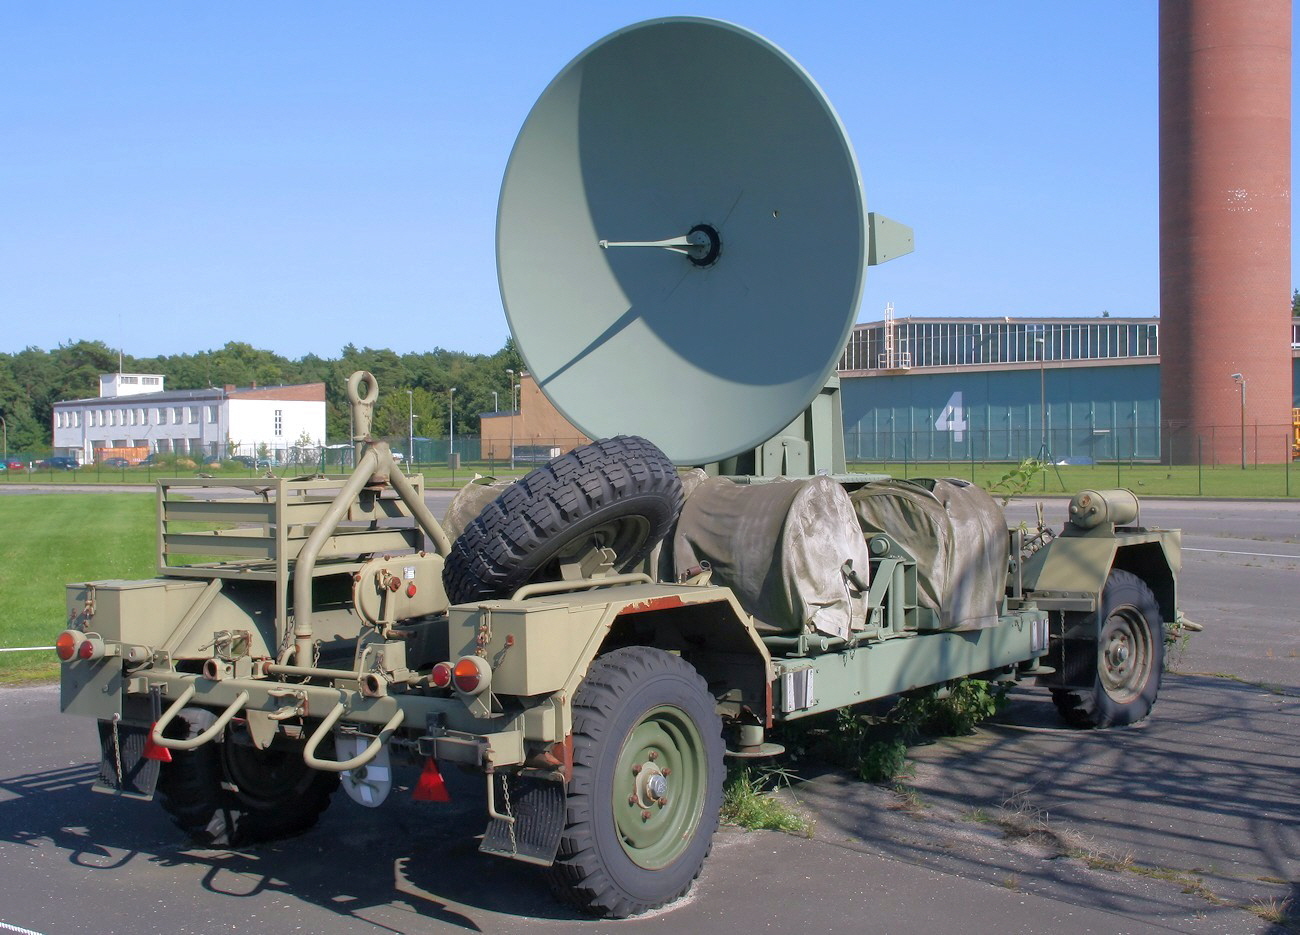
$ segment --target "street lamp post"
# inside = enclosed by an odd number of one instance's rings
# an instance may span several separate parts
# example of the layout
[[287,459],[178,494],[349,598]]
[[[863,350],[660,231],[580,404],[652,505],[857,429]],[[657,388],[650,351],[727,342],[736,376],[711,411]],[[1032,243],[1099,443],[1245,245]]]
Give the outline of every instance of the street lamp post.
[[1238,383],[1240,391],[1241,455],[1241,469],[1246,470],[1246,388],[1247,382],[1242,372],[1232,373],[1231,378]]
[[453,387],[449,389],[449,461],[454,461],[454,394],[458,389]]
[[413,428],[414,417],[413,410],[413,390],[407,388],[408,398],[408,463],[413,464],[415,460],[414,453]]
[[491,391],[494,399],[494,407],[493,411],[495,415],[495,413],[499,412],[499,399],[497,391]]
[[1040,374],[1040,441],[1039,460],[1045,460],[1048,451],[1047,438],[1047,423],[1045,399],[1045,338],[1039,336],[1036,340],[1038,352],[1038,358]]
[[4,467],[7,471],[8,463],[7,432],[7,422],[3,416],[0,416],[0,425],[3,429],[3,449]]
[[514,449],[515,429],[515,420],[517,409],[515,402],[515,371],[507,367],[506,372],[508,376],[511,388],[510,440],[510,464],[512,471],[515,467],[515,453]]

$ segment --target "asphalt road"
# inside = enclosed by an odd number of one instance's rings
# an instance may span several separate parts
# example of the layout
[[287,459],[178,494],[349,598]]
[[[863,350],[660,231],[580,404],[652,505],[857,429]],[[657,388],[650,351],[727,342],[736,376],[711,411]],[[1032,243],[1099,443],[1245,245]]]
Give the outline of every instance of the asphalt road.
[[[416,804],[397,792],[378,812],[363,809],[340,795],[315,830],[293,840],[237,852],[188,849],[157,806],[96,795],[89,788],[95,772],[93,724],[59,715],[54,687],[0,690],[0,874],[0,925],[38,932],[342,932],[763,931],[1028,933],[1127,932],[1284,933],[1264,916],[1288,898],[1300,907],[1300,594],[1300,504],[1150,501],[1143,507],[1146,524],[1184,528],[1183,610],[1206,627],[1176,658],[1153,717],[1135,728],[1092,733],[1062,729],[1042,691],[1018,689],[1009,708],[975,735],[913,749],[914,773],[900,791],[861,783],[812,763],[801,764],[794,797],[816,822],[812,838],[723,830],[691,896],[668,910],[618,924],[577,918],[553,903],[537,870],[477,853],[484,800],[477,776],[451,774],[451,805]],[[1047,519],[1059,526],[1065,501],[1051,501]],[[1008,509],[1013,523],[1033,514],[1023,503]],[[433,494],[432,506],[440,514],[446,495]]]

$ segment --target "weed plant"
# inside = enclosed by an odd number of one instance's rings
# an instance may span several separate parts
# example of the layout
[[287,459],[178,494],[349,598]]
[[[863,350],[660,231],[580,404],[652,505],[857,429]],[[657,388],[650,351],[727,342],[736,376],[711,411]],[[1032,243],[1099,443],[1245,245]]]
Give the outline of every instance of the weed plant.
[[906,756],[908,747],[923,737],[958,736],[970,733],[976,725],[999,711],[1004,704],[1005,689],[980,680],[965,679],[900,697],[891,708],[841,709],[835,712],[800,720],[785,726],[781,738],[794,759],[802,755],[811,755],[853,771],[863,782],[884,783],[912,773]]
[[811,823],[790,805],[774,794],[778,789],[790,785],[793,775],[781,768],[753,768],[746,764],[729,768],[725,786],[721,817],[724,822],[742,827],[748,830],[771,830],[807,836],[811,834]]

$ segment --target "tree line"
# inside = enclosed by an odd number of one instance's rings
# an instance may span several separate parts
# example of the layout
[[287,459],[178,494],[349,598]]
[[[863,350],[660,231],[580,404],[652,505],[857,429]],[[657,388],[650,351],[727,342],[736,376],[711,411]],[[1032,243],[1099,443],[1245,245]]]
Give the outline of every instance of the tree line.
[[[431,351],[400,354],[388,349],[360,348],[348,343],[334,360],[310,354],[296,360],[240,342],[229,342],[221,349],[153,357],[121,356],[122,372],[163,374],[168,391],[233,385],[241,387],[324,382],[326,395],[328,442],[346,441],[350,430],[345,380],[354,370],[367,370],[375,376],[381,392],[375,410],[374,435],[404,438],[408,433],[408,415],[414,413],[414,435],[422,437],[445,437],[449,426],[449,400],[457,434],[479,434],[479,413],[510,409],[512,401],[510,370],[518,374],[524,366],[511,338],[501,350],[487,356],[436,348]],[[98,397],[100,374],[118,371],[120,355],[101,341],[81,340],[48,351],[32,346],[16,353],[0,353],[0,417],[4,417],[9,451],[42,454],[50,450],[53,406],[56,401]]]

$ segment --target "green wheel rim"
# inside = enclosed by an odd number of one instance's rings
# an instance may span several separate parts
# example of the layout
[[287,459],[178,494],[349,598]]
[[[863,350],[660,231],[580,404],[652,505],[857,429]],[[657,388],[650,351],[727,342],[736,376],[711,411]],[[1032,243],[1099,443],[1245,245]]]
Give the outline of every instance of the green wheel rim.
[[688,848],[700,823],[708,770],[702,737],[690,717],[677,706],[661,705],[648,710],[633,727],[619,752],[612,792],[612,806],[620,844],[628,858],[643,869],[656,870],[668,866]]
[[1153,657],[1150,632],[1141,613],[1131,606],[1124,606],[1112,613],[1105,624],[1099,643],[1099,672],[1101,684],[1107,695],[1119,704],[1127,704],[1136,699],[1145,688],[1150,677]]

